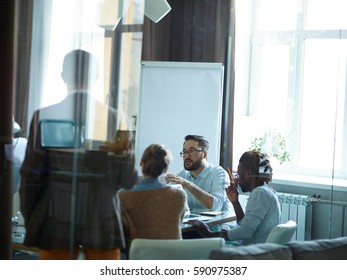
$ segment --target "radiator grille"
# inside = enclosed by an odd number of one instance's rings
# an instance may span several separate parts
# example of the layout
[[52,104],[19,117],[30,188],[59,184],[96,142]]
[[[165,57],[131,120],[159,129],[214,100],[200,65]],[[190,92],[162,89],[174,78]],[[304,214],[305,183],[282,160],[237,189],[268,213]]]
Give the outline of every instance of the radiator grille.
[[312,222],[312,197],[307,195],[302,195],[286,193],[277,193],[281,206],[281,223],[287,222],[288,220],[292,220],[296,221],[297,225],[297,229],[292,239],[292,240],[296,240],[300,241],[305,240],[311,240],[312,232],[311,234]]

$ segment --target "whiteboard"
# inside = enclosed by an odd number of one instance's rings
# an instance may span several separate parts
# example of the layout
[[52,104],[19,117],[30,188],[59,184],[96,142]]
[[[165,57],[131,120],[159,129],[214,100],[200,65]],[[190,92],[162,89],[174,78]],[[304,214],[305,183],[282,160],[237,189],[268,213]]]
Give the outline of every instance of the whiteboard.
[[136,128],[135,159],[140,175],[139,163],[145,148],[152,144],[162,144],[169,148],[174,158],[169,167],[168,173],[176,173],[183,168],[183,161],[179,154],[182,150],[184,137],[189,134],[203,135],[209,142],[210,146],[208,156],[208,161],[219,166],[221,123],[222,115],[223,80],[223,65],[219,63],[175,62],[149,62],[143,61],[141,67],[141,74],[139,107]]

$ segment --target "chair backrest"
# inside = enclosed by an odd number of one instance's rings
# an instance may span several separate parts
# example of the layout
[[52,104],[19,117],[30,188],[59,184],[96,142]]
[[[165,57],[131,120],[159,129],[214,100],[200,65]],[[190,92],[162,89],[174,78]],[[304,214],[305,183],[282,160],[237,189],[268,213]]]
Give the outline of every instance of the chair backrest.
[[46,119],[40,121],[39,127],[40,133],[39,137],[40,141],[40,146],[43,148],[74,148],[76,144],[75,142],[78,135],[77,129],[78,129],[74,121],[66,120],[60,120]]
[[220,248],[225,245],[225,239],[221,238],[209,238],[187,239],[168,240],[150,239],[142,239],[134,239],[131,243],[129,255],[129,260],[184,260],[203,259],[207,259],[212,250]]
[[295,221],[289,220],[288,222],[275,226],[270,233],[266,241],[264,242],[269,243],[271,243],[284,244],[290,241],[293,236],[295,231],[297,227],[297,225]]

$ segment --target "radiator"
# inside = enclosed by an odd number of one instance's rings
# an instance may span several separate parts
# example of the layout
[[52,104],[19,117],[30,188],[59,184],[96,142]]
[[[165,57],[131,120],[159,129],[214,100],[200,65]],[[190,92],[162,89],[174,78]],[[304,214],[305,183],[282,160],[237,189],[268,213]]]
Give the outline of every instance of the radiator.
[[[306,240],[343,237],[341,236],[347,236],[347,202],[341,201],[321,199],[316,196],[303,195],[277,192],[281,207],[281,223],[285,223],[289,220],[294,220],[297,224],[297,229],[292,239],[300,241]],[[244,211],[248,200],[248,195],[240,194],[239,197],[241,205]]]
[[347,201],[340,201],[333,199],[331,200],[314,197],[312,200],[313,211],[312,222],[312,239],[327,238],[339,238],[337,237],[347,236]]
[[277,193],[278,195],[281,206],[281,223],[285,223],[289,220],[294,220],[297,224],[297,229],[292,239],[293,240],[303,241],[304,240],[311,240],[312,235],[311,231],[312,227],[312,197],[307,195],[302,195],[286,193]]

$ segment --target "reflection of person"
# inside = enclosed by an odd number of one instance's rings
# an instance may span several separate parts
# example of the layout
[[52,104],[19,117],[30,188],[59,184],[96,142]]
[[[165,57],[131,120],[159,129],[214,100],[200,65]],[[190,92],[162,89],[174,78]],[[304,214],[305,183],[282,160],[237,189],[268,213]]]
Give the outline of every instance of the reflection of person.
[[131,190],[119,192],[119,197],[121,209],[121,214],[125,235],[130,243],[135,238],[166,239],[181,239],[181,231],[180,227],[185,210],[186,195],[181,187],[169,186],[159,180],[159,176],[167,171],[171,157],[170,152],[163,146],[156,144],[152,144],[145,149],[140,164],[142,169],[143,177]]
[[[117,208],[116,193],[119,187],[128,187],[134,185],[136,178],[135,173],[129,174],[114,168],[110,171],[109,159],[94,164],[92,157],[88,159],[94,167],[103,163],[94,176],[90,173],[83,177],[87,156],[96,157],[106,155],[96,151],[85,153],[85,160],[78,160],[74,166],[75,153],[63,154],[56,151],[40,149],[39,125],[41,120],[45,119],[72,120],[79,126],[86,126],[86,118],[91,116],[87,110],[87,102],[95,111],[106,110],[110,118],[104,119],[97,114],[94,115],[93,120],[97,125],[103,126],[109,124],[114,125],[112,115],[113,111],[106,106],[92,99],[89,92],[98,75],[97,68],[97,63],[92,54],[82,50],[74,50],[66,55],[64,59],[62,76],[67,86],[69,94],[62,102],[36,111],[33,116],[31,123],[25,160],[21,169],[22,180],[20,190],[21,209],[25,220],[26,234],[23,245],[40,247],[40,259],[77,259],[79,248],[82,248],[87,259],[120,259],[120,250],[124,245],[124,240]],[[77,181],[77,172],[82,172],[82,181]],[[110,183],[110,172],[115,180]],[[58,173],[64,176],[52,178]],[[87,178],[100,178],[97,180],[91,180]],[[126,185],[117,186],[114,181],[120,184]],[[60,178],[67,179],[64,183]],[[101,168],[103,173],[99,177]],[[95,171],[87,168],[91,172]]]
[[209,147],[209,143],[204,137],[195,135],[186,135],[181,156],[183,157],[184,169],[180,171],[177,175],[169,174],[165,177],[169,182],[181,184],[187,193],[189,207],[193,213],[208,210],[215,210],[230,211],[230,204],[228,201],[225,190],[229,185],[229,180],[227,172],[221,166],[215,166],[207,161]]
[[[199,221],[192,221],[191,223],[199,232],[204,237],[218,237],[222,236],[226,239],[236,241],[235,244],[248,244],[265,242],[265,241],[273,227],[277,225],[280,221],[280,205],[275,191],[266,184],[271,181],[272,175],[272,168],[266,155],[256,151],[248,151],[243,154],[239,160],[238,171],[239,178],[232,181],[230,186],[227,191],[228,197],[234,207],[237,218],[237,226],[226,231],[218,232],[214,232],[210,231],[207,225]],[[237,187],[238,183],[243,192],[250,192],[245,212],[244,213],[238,199],[238,194]]]
[[98,140],[113,140],[115,136],[114,130],[111,135],[107,135],[107,127],[114,129],[117,127],[117,111],[109,106],[105,105],[97,100],[92,96],[91,91],[98,78],[98,62],[96,58],[88,52],[81,50],[74,50],[66,55],[63,62],[63,70],[61,74],[62,78],[66,85],[68,94],[65,99],[60,102],[36,111],[33,116],[30,128],[30,137],[32,138],[30,142],[31,149],[38,147],[40,143],[38,138],[39,134],[37,130],[39,126],[40,121],[45,119],[74,120],[78,126],[83,127],[85,139],[90,138],[94,135],[94,130],[102,131],[102,136],[98,135]]

